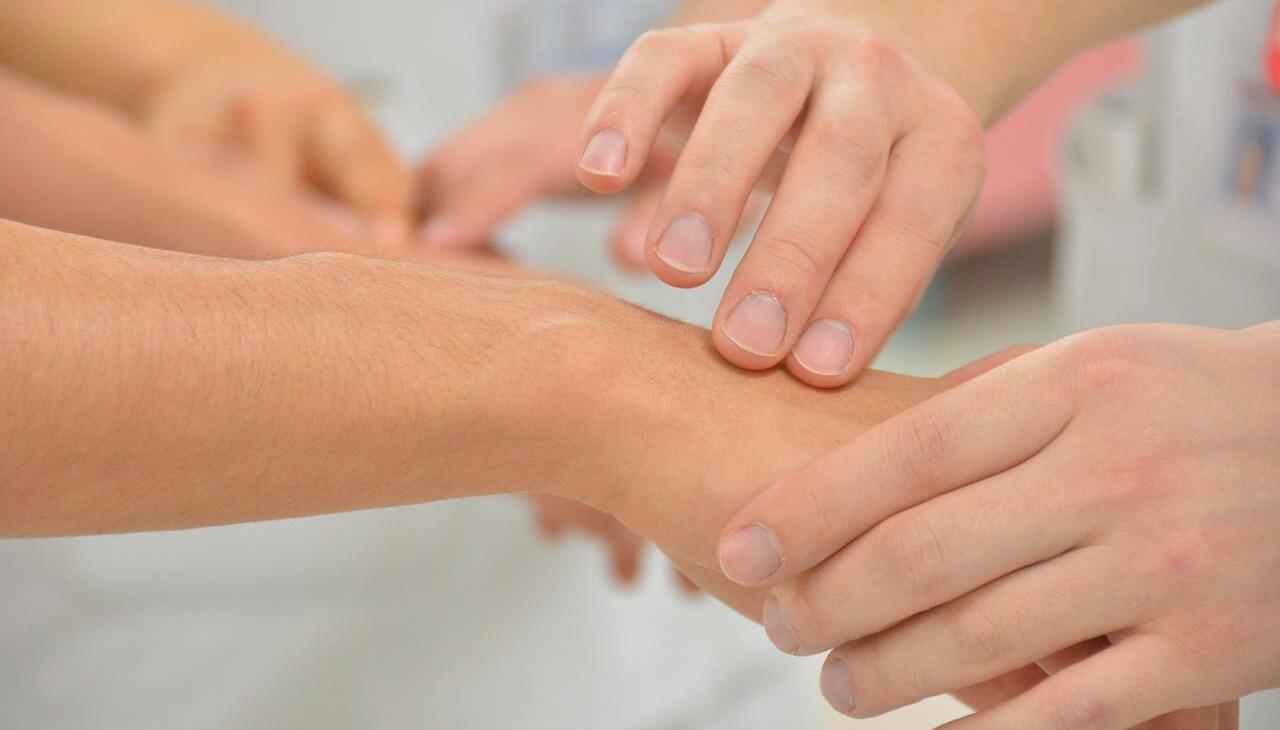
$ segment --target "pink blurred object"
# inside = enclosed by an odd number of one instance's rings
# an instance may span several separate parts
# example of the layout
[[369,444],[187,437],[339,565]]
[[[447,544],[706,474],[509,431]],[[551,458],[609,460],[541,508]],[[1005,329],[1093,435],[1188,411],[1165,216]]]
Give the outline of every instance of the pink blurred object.
[[1048,230],[1055,220],[1058,183],[1058,159],[1061,142],[1072,114],[1080,105],[1094,98],[1102,91],[1133,76],[1141,64],[1141,44],[1135,40],[1126,40],[1086,53],[1070,63],[992,130],[988,137],[989,173],[987,183],[967,236],[958,248],[957,255],[964,256],[1008,245]]

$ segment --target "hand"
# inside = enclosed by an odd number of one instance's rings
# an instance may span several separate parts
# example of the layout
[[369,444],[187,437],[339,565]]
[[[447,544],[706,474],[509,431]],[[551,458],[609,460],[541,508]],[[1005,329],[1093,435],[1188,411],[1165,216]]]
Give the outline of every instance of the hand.
[[[636,579],[642,554],[647,544],[645,540],[609,515],[572,500],[546,495],[527,495],[531,508],[534,512],[539,532],[548,541],[556,541],[566,532],[578,532],[597,538],[610,553],[613,578],[622,585],[633,585]],[[681,587],[688,591],[697,592],[697,586],[677,570],[676,575]]]
[[137,108],[143,123],[164,140],[180,148],[233,167],[248,166],[278,183],[325,196],[354,212],[363,224],[363,238],[377,243],[386,253],[404,249],[408,241],[408,177],[388,144],[354,98],[319,71],[242,26],[216,25],[216,36],[194,45],[200,52],[172,59]]
[[588,115],[580,143],[579,180],[597,193],[622,190],[636,181],[665,122],[683,108],[701,110],[647,234],[647,261],[661,279],[681,288],[702,285],[718,270],[748,197],[779,152],[786,153],[777,193],[753,244],[730,283],[713,322],[715,348],[734,365],[753,370],[769,369],[784,360],[790,372],[809,384],[830,388],[849,382],[874,358],[890,334],[915,306],[943,256],[959,240],[984,179],[983,130],[976,109],[913,51],[928,47],[901,17],[836,9],[833,3],[781,1],[753,20],[654,31],[641,38],[624,57]]
[[[603,84],[603,78],[565,74],[538,79],[524,86],[488,117],[468,126],[429,154],[419,167],[419,216],[423,222],[421,238],[429,250],[472,250],[485,246],[500,225],[536,199],[585,193],[573,172],[579,125]],[[657,145],[640,184],[635,188],[610,238],[616,258],[624,267],[634,270],[644,265],[643,239],[674,161],[674,153],[665,145]]]
[[0,71],[0,124],[7,132],[0,140],[0,156],[7,162],[0,176],[0,216],[45,227],[153,247],[238,258],[276,258],[307,251],[367,251],[371,248],[350,216],[314,200],[271,184],[254,175],[212,171],[197,162],[174,154],[118,115],[93,104]]
[[[776,585],[768,613],[776,641],[797,654],[836,648],[824,671],[828,696],[859,718],[982,681],[1082,642],[1091,641],[1093,653],[1014,699],[956,724],[955,728],[1128,728],[1175,709],[1220,703],[1280,683],[1280,599],[1271,588],[1280,578],[1280,488],[1280,422],[1275,413],[1280,387],[1273,365],[1280,352],[1280,327],[1275,324],[1238,332],[1158,326],[1114,328],[1077,336],[1030,354],[904,414],[774,485],[729,523],[719,552],[726,573],[743,583]],[[870,585],[876,586],[877,601],[852,603]],[[845,486],[845,474],[857,475],[857,490]]]

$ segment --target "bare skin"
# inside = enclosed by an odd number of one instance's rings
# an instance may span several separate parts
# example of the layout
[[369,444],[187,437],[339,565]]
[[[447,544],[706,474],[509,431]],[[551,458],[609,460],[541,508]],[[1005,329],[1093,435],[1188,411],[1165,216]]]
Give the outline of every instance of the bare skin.
[[[788,381],[784,374],[743,375],[709,358],[703,333],[560,282],[480,276],[427,266],[338,255],[307,255],[271,262],[238,262],[129,247],[7,223],[2,225],[4,370],[3,401],[6,412],[30,415],[4,422],[0,451],[8,455],[0,532],[11,537],[180,528],[349,510],[497,492],[534,491],[561,494],[612,512],[678,557],[714,569],[715,529],[760,487],[819,452],[942,389],[933,381],[878,374],[841,396],[827,397]],[[706,415],[713,411],[736,422],[730,439]],[[633,358],[640,341],[661,344],[662,352]]]
[[91,102],[55,92],[0,69],[0,121],[6,132],[0,139],[0,155],[6,162],[0,174],[0,216],[34,225],[135,244],[206,254],[244,258],[272,258],[314,250],[343,251],[377,251],[353,217],[319,199],[271,184],[249,171],[236,172],[177,154],[120,115]]
[[3,0],[0,4],[0,63],[49,85],[104,104],[119,111],[173,147],[228,166],[248,165],[282,187],[323,195],[352,210],[364,228],[362,237],[392,251],[407,246],[409,191],[407,174],[372,121],[348,93],[307,61],[243,23],[199,4],[167,0],[58,0]]
[[771,207],[723,297],[712,328],[717,349],[732,364],[757,371],[783,363],[797,378],[817,387],[839,387],[858,376],[915,306],[942,259],[963,235],[985,178],[983,131],[1071,55],[1095,43],[1177,14],[1198,4],[1192,0],[1117,3],[1101,1],[1028,3],[1005,0],[942,3],[918,0],[777,0],[757,15],[652,31],[640,38],[620,61],[584,122],[578,146],[580,182],[599,193],[627,190],[645,170],[660,131],[693,126],[645,235],[645,261],[660,279],[679,288],[701,286],[719,270],[752,192],[762,181],[781,175]]

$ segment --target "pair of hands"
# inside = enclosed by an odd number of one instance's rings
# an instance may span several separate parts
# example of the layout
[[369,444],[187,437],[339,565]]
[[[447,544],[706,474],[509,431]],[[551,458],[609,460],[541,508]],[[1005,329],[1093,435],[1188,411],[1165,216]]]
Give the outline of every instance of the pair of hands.
[[[887,424],[775,486],[732,522],[721,549],[723,571],[745,585],[776,585],[764,613],[770,636],[793,654],[834,650],[823,672],[823,690],[835,708],[864,718],[943,692],[969,693],[990,683],[1021,684],[1018,691],[955,727],[1220,727],[1236,723],[1235,697],[1278,684],[1280,539],[1273,533],[1280,507],[1276,378],[1265,365],[1278,354],[1275,328],[1236,333],[1189,329],[1134,328],[1094,333],[1055,345]],[[766,369],[785,357],[788,370],[814,385],[840,385],[861,368],[912,304],[941,256],[958,237],[981,182],[980,141],[970,109],[919,65],[858,27],[817,29],[781,12],[772,20],[651,33],[628,54],[588,116],[578,177],[597,192],[617,191],[638,178],[663,123],[683,105],[705,105],[646,233],[646,262],[674,285],[700,285],[717,267],[752,189],[786,151],[778,197],[715,317],[716,348],[738,366]],[[860,361],[845,334],[871,329],[870,348]],[[875,604],[857,602],[870,586]],[[813,367],[822,356],[840,367]],[[889,93],[890,85],[922,93]]]
[[[1129,728],[1168,712],[1223,702],[1280,684],[1280,424],[1275,414],[1280,398],[1280,324],[1234,332],[1170,326],[1123,327],[1086,333],[1027,354],[906,412],[776,483],[731,520],[718,550],[724,574],[745,585],[772,587],[764,609],[766,630],[781,650],[799,655],[829,651],[821,686],[831,705],[858,718],[872,716],[933,695],[999,679],[1038,660],[1053,673],[1007,701],[954,724],[954,728]],[[1174,715],[1150,727],[1216,727],[1235,718],[1233,707]]]
[[[779,484],[737,520],[721,552],[726,573],[752,584],[780,582],[765,612],[772,635],[785,650],[813,652],[840,646],[824,672],[824,687],[837,708],[872,715],[932,694],[989,682],[1038,660],[1058,673],[970,721],[1005,727],[1128,727],[1166,711],[1221,701],[1276,683],[1276,671],[1260,659],[1231,672],[1209,671],[1214,660],[1275,654],[1248,650],[1273,644],[1275,546],[1266,541],[1264,517],[1274,518],[1274,494],[1262,488],[1277,474],[1264,437],[1244,438],[1230,408],[1210,419],[1232,437],[1218,444],[1211,429],[1187,428],[1185,412],[1153,420],[1151,378],[1167,376],[1162,394],[1198,393],[1206,406],[1223,396],[1257,410],[1257,380],[1274,385],[1268,371],[1238,373],[1227,388],[1216,369],[1189,367],[1185,350],[1209,350],[1230,340],[1252,364],[1261,348],[1238,345],[1244,333],[1104,333],[1050,348],[924,406]],[[732,363],[761,370],[785,360],[792,373],[816,386],[840,385],[861,370],[912,305],[946,249],[958,238],[982,177],[974,111],[927,69],[859,26],[814,26],[780,13],[761,21],[660,32],[637,44],[599,97],[579,145],[581,182],[600,191],[620,190],[640,178],[661,125],[679,104],[705,104],[679,162],[650,165],[650,181],[616,236],[622,254],[634,256],[641,226],[646,262],[670,284],[697,285],[714,273],[755,183],[777,179],[778,195],[716,318],[715,345]],[[482,171],[511,152],[486,161],[449,164],[443,152],[423,168],[436,225],[426,229],[429,242],[449,249],[486,238],[480,218],[499,220],[529,198],[570,189],[555,162],[531,166],[523,186]],[[769,564],[742,546],[737,529],[745,529],[781,551],[777,572],[752,577],[750,568]],[[848,588],[871,579],[889,600],[851,612]],[[1232,500],[1210,511],[1195,485],[1213,477]],[[1042,489],[1051,475],[1066,474],[1076,488],[1057,502]],[[1261,547],[1269,557],[1229,571],[1219,559]],[[1137,434],[1151,452],[1116,454],[1116,437]],[[1012,396],[1056,392],[1059,398],[1008,410]],[[1082,390],[1062,386],[1068,366],[1081,367]],[[874,475],[855,490],[841,489],[845,473]],[[958,423],[984,428],[992,437],[963,439]],[[807,485],[814,499],[796,499],[795,484]],[[1272,430],[1264,409],[1250,421]],[[551,160],[566,148],[539,144]],[[1129,349],[1097,343],[1137,339]],[[1099,610],[1079,611],[1082,593]],[[444,182],[460,171],[468,171],[465,183]],[[803,189],[813,179],[828,196]],[[1184,467],[1170,475],[1169,454]]]

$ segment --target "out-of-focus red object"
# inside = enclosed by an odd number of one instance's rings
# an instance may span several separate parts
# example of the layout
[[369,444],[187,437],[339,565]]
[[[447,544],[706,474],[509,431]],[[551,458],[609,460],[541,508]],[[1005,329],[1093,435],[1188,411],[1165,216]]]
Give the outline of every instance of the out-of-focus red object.
[[1270,30],[1266,62],[1268,69],[1273,91],[1280,97],[1280,3],[1278,1],[1276,11],[1273,17]]
[[1058,159],[1064,133],[1073,112],[1102,91],[1134,75],[1141,63],[1141,46],[1136,40],[1128,40],[1089,52],[1072,61],[991,131],[988,137],[988,181],[966,238],[958,248],[957,254],[963,256],[1018,242],[1048,229],[1055,219],[1058,184]]

